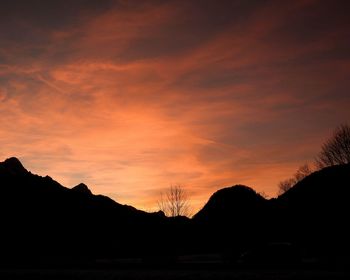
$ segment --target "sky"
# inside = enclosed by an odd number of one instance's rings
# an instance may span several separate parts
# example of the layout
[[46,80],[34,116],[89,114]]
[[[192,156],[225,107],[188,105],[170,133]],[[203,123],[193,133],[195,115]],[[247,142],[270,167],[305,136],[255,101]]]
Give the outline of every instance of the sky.
[[160,192],[175,184],[180,184],[188,191],[193,211],[199,210],[216,190],[237,184],[245,184],[271,197],[276,196],[279,181],[291,177],[299,166],[314,159],[323,143],[337,126],[350,121],[350,34],[349,1],[234,1],[181,1],[76,0],[72,1],[0,0],[0,162],[11,156],[17,156],[27,169],[42,176],[48,175],[69,188],[83,182],[96,194],[104,194],[121,203],[128,204],[147,211],[156,211]]

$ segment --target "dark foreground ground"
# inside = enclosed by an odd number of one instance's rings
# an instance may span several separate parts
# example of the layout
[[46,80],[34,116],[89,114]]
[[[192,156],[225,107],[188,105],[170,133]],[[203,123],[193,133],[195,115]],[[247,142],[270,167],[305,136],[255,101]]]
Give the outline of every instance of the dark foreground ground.
[[77,280],[81,279],[88,280],[111,280],[124,279],[137,280],[142,279],[146,280],[150,279],[155,280],[196,279],[208,279],[255,280],[286,280],[295,279],[299,280],[314,279],[336,280],[341,279],[350,279],[350,271],[335,269],[251,269],[247,268],[241,269],[221,269],[205,268],[200,268],[135,268],[83,269],[20,269],[0,269],[0,279],[8,279],[15,280],[19,279],[52,280],[56,280],[60,279],[67,280]]

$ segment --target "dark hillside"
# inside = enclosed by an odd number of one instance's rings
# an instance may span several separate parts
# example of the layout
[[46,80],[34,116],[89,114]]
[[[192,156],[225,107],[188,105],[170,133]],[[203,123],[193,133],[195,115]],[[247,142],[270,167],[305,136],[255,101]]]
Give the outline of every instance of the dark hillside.
[[[120,204],[107,197],[100,195],[93,195],[86,185],[81,184],[71,189],[64,187],[48,176],[43,177],[29,173],[15,157],[0,163],[0,210],[2,222],[2,229],[0,235],[1,249],[1,258],[9,259],[14,258],[34,259],[38,257],[47,259],[51,257],[65,258],[69,257],[78,258],[92,258],[138,252],[147,238],[153,236],[152,228],[158,228],[160,223],[164,220],[164,216],[155,213],[151,214],[136,209],[130,206]],[[148,230],[144,230],[147,226]]]
[[328,167],[313,173],[305,178],[277,199],[277,203],[279,211],[276,214],[283,225],[285,232],[289,239],[293,240],[300,243],[305,247],[310,247],[320,254],[328,256],[338,256],[348,255],[349,249],[349,240],[350,232],[348,224],[350,211],[350,164]]
[[234,258],[236,257],[249,247],[259,243],[266,238],[268,231],[269,216],[268,209],[269,211],[268,201],[249,187],[240,185],[225,188],[218,191],[212,195],[206,204],[193,218],[194,223],[199,231],[203,233],[200,239],[201,244],[206,244],[210,250],[229,255]]
[[[176,256],[187,254],[216,254],[233,261],[238,260],[242,253],[259,248],[277,249],[288,248],[282,244],[292,244],[301,251],[304,256],[308,255],[324,261],[347,260],[350,247],[348,222],[350,210],[350,164],[334,166],[313,173],[305,178],[284,194],[276,199],[267,200],[247,186],[238,185],[222,189],[213,194],[203,208],[191,219],[183,217],[166,218],[162,212],[148,213],[127,205],[122,205],[103,195],[94,195],[85,184],[80,184],[70,189],[63,186],[48,176],[44,177],[33,174],[25,169],[18,159],[10,158],[0,164],[0,211],[2,227],[0,233],[0,263],[61,262],[94,261],[98,259],[111,259],[123,257],[138,257],[150,262],[166,262],[176,260]],[[268,245],[277,243],[278,247]]]

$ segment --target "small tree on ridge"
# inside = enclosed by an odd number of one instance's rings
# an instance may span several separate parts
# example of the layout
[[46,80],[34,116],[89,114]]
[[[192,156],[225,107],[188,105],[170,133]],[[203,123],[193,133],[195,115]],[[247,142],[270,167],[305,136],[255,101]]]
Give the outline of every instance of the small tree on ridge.
[[165,194],[161,193],[161,196],[159,201],[158,202],[158,206],[160,210],[164,212],[166,216],[172,217],[183,216],[189,216],[190,214],[190,208],[189,204],[188,195],[184,188],[180,185],[171,185],[169,189],[167,190]]
[[298,169],[292,178],[287,179],[282,181],[278,184],[279,192],[278,190],[278,195],[280,195],[284,193],[294,186],[296,184],[309,175],[313,172],[312,168],[306,163],[298,168]]

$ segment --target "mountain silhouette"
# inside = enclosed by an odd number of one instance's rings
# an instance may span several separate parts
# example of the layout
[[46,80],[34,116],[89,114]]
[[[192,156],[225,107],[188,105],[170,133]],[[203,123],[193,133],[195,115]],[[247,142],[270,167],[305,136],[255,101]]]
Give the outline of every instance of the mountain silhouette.
[[256,211],[260,211],[266,204],[266,200],[262,196],[258,194],[252,189],[246,186],[240,185],[233,186],[219,190],[211,196],[209,200],[205,205],[198,213],[194,215],[193,220],[206,220],[206,222],[212,222],[216,223],[221,222],[225,222],[229,219],[237,219],[248,218],[245,216],[249,215],[254,216]]
[[[325,262],[349,260],[350,234],[347,224],[350,207],[350,164],[329,167],[313,173],[306,177],[285,193],[277,198],[267,200],[248,186],[238,185],[222,189],[213,194],[201,210],[190,219],[184,217],[168,218],[162,212],[148,213],[127,205],[123,205],[103,195],[94,195],[88,187],[82,183],[70,189],[63,186],[48,176],[42,177],[27,171],[17,158],[10,158],[0,163],[0,209],[2,228],[0,232],[0,265],[6,263],[31,263],[90,262],[100,259],[113,259],[123,257],[137,257],[158,262],[174,260],[176,256],[186,254],[220,254],[224,260],[237,261],[247,252],[260,248],[258,260],[272,254],[263,250],[277,249],[278,253],[287,248],[297,248],[301,255]],[[287,251],[282,253],[289,260]]]
[[[11,260],[43,258],[53,257],[62,259],[73,258],[94,258],[98,256],[105,257],[129,253],[135,253],[141,248],[142,242],[146,243],[145,239],[156,228],[164,216],[154,213],[147,213],[126,205],[122,205],[103,195],[93,195],[86,185],[80,184],[72,189],[66,188],[48,176],[42,177],[28,172],[16,158],[10,158],[0,164],[0,188],[1,196],[0,211],[2,218],[2,229],[0,233],[0,245],[2,249],[0,253],[0,260]],[[144,230],[145,224],[150,226],[150,230]],[[141,229],[144,234],[140,236]]]
[[72,188],[72,190],[79,193],[84,194],[90,196],[88,195],[92,195],[92,193],[90,189],[89,190],[88,186],[83,183],[81,183],[76,186]]
[[0,163],[0,174],[2,174],[4,176],[8,175],[7,176],[11,175],[11,176],[15,175],[19,176],[27,174],[28,172],[23,166],[20,161],[16,158],[14,157],[13,157],[6,159],[4,162]]
[[274,213],[280,229],[282,229],[281,234],[291,241],[301,244],[302,247],[312,251],[325,258],[342,258],[349,253],[350,235],[350,231],[346,221],[348,220],[350,211],[350,164],[331,166],[315,172],[306,177],[285,193],[276,199],[275,203],[276,209]]
[[283,244],[292,244],[300,249],[304,254],[320,260],[328,262],[346,258],[350,249],[350,231],[347,222],[350,211],[350,164],[328,167],[310,174],[285,193],[276,199],[267,200],[248,187],[240,185],[222,189],[214,193],[202,209],[193,217],[193,221],[197,226],[197,244],[206,244],[211,251],[223,253],[234,259],[246,251],[256,248],[266,247],[277,242]]
[[263,240],[268,233],[265,229],[267,229],[268,201],[249,187],[241,185],[237,185],[219,190],[211,196],[209,200],[205,205],[193,218],[193,220],[200,232],[205,233],[201,235],[200,243],[206,243],[212,252],[220,252],[225,254],[229,258],[237,258],[247,247],[255,245]]

